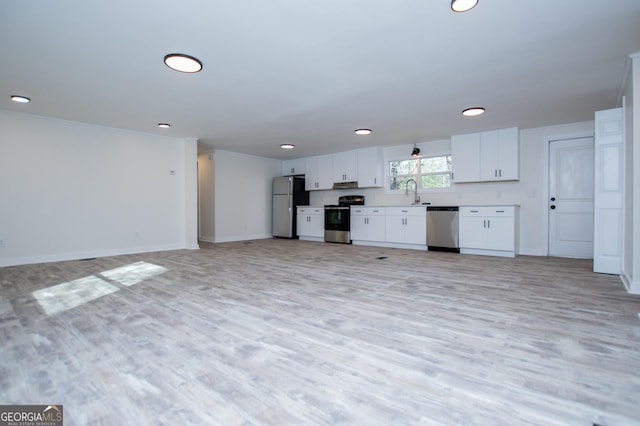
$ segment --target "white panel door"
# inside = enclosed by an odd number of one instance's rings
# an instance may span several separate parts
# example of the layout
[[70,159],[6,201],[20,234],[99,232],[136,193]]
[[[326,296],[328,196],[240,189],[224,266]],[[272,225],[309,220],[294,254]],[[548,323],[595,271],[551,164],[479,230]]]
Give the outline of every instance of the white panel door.
[[596,112],[595,119],[595,178],[594,201],[595,206],[594,217],[594,272],[614,274],[620,274],[622,262],[622,244],[623,220],[622,209],[623,163],[623,116],[621,107],[609,110]]
[[593,258],[593,223],[594,167],[594,150],[592,137],[551,141],[549,151],[549,256]]

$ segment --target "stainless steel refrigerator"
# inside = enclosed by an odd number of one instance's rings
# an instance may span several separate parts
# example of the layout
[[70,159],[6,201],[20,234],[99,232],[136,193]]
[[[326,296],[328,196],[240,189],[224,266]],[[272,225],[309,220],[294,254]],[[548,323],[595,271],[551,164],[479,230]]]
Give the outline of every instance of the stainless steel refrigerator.
[[296,207],[299,205],[309,205],[309,192],[305,190],[305,179],[302,177],[291,176],[289,177],[277,177],[273,179],[272,204],[272,234],[274,237],[297,238],[296,217]]

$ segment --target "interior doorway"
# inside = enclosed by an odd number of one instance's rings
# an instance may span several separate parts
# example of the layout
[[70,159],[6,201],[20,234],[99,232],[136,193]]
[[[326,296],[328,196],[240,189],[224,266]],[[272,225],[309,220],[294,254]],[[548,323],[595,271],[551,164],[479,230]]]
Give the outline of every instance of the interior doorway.
[[594,178],[594,142],[593,137],[581,137],[571,139],[555,140],[549,141],[549,187],[548,212],[549,222],[548,239],[549,243],[548,252],[549,256],[585,258],[593,258]]

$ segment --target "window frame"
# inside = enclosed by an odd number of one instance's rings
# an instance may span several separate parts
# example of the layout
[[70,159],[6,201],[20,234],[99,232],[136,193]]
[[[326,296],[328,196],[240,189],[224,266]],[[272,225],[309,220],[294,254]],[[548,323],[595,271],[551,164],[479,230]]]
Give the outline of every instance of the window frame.
[[[428,158],[447,157],[449,158],[449,164],[451,164],[451,152],[446,153],[443,152],[439,153],[430,153],[427,155],[422,155],[417,157],[405,156],[385,159],[386,163],[385,180],[385,193],[398,194],[405,192],[405,188],[391,189],[391,181],[393,177],[408,177],[413,179],[417,182],[418,188],[418,193],[429,193],[450,192],[454,191],[453,187],[454,183],[452,179],[452,172],[451,170],[444,172],[423,172],[421,166],[421,160]],[[440,188],[435,188],[431,187],[427,188],[422,187],[422,176],[439,175],[443,175],[448,173],[450,185],[448,187]],[[398,175],[391,175],[391,162],[408,161],[412,160],[416,161],[416,174]],[[412,188],[409,189],[411,192]]]

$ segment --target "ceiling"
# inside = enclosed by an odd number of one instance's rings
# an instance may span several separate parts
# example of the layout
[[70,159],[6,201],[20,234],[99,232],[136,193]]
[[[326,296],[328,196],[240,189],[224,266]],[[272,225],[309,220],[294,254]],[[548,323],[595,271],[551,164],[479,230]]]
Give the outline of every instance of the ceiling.
[[[0,5],[0,109],[177,137],[197,137],[201,152],[212,148],[276,158],[293,158],[377,145],[401,145],[447,138],[452,134],[515,126],[526,128],[592,120],[594,111],[618,106],[628,53],[640,52],[640,0],[482,0],[468,13],[452,13],[449,0],[245,0],[241,1],[201,0],[161,1],[9,0]],[[175,51],[199,57],[205,68],[198,74],[181,74],[163,65],[164,56]],[[462,108],[484,105],[486,113],[480,117],[462,118]],[[12,94],[26,95],[33,100],[28,105],[9,102]],[[364,127],[375,131],[369,136],[354,135],[353,130]],[[280,150],[280,143],[295,143],[295,150]],[[158,129],[159,122],[171,122],[171,129]]]

